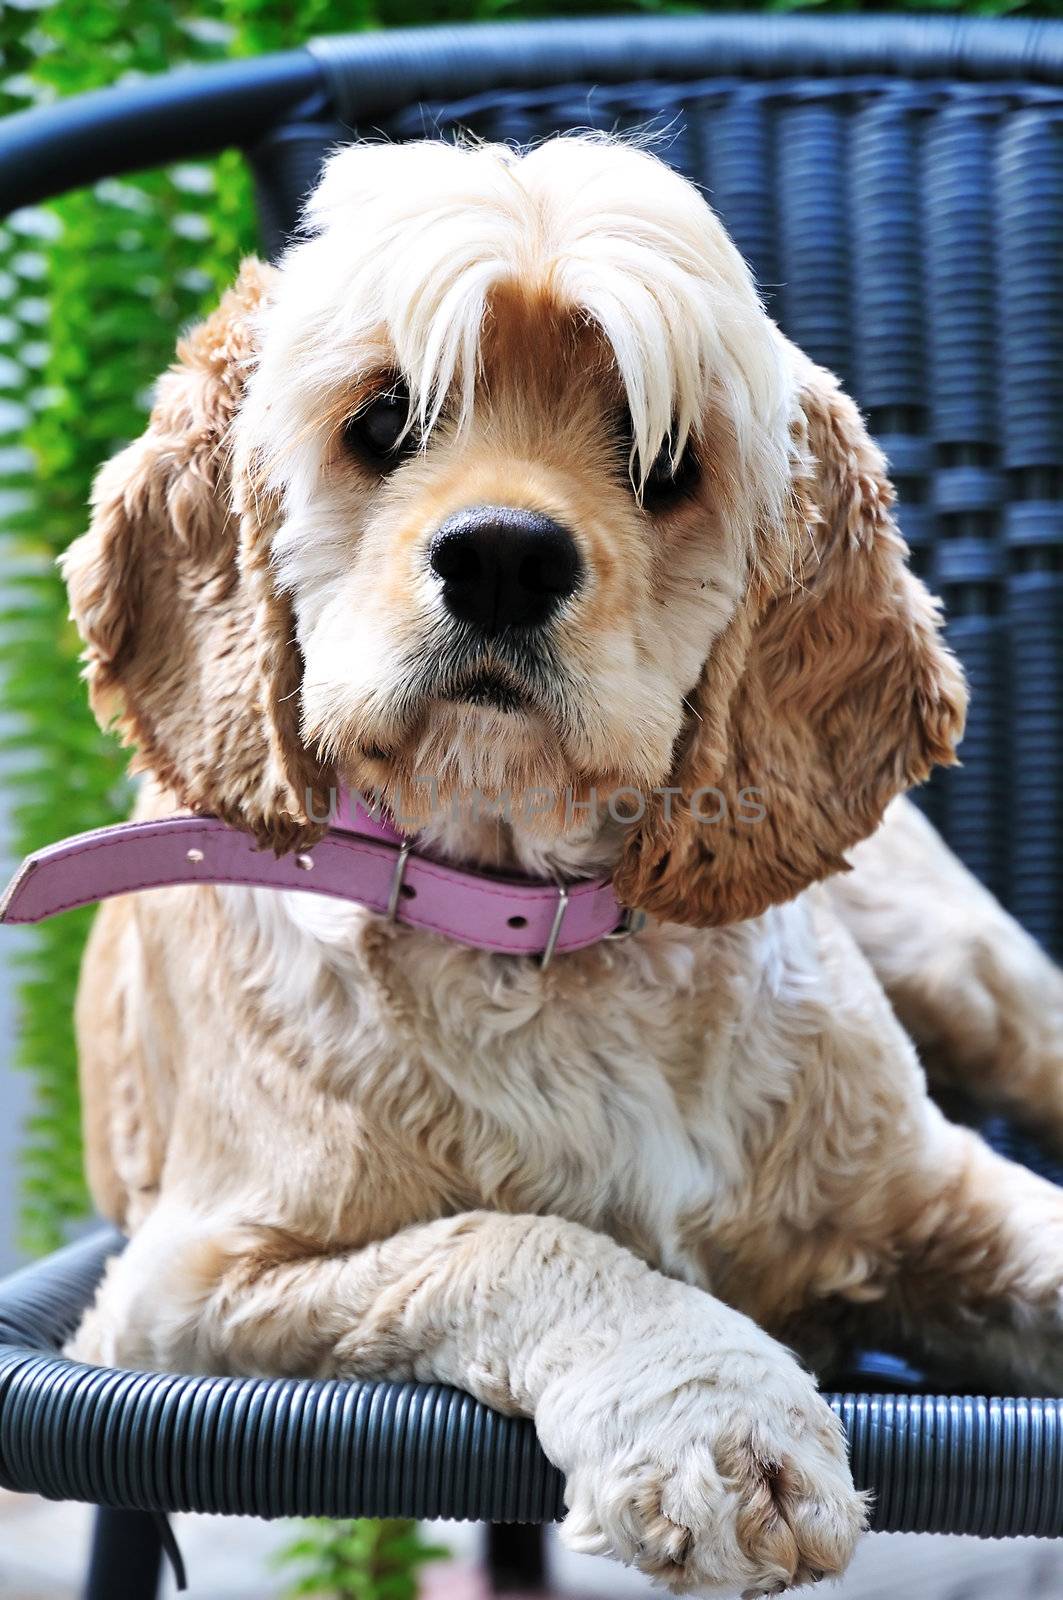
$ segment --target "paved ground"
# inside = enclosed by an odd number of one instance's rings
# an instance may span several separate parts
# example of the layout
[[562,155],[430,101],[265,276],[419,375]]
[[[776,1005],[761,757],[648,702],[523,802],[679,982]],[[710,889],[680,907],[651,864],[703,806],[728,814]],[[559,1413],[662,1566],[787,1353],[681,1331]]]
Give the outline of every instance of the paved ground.
[[[866,1540],[848,1577],[820,1591],[825,1600],[1063,1600],[1063,1542],[1021,1541],[994,1543],[957,1539],[876,1536]],[[0,1597],[4,1600],[77,1600],[89,1534],[89,1515],[85,1507],[53,1505],[0,1492]],[[291,1536],[290,1525],[188,1516],[175,1519],[175,1528],[189,1570],[189,1600],[275,1600],[284,1587],[269,1565],[269,1555]],[[553,1593],[568,1600],[629,1600],[661,1594],[636,1576],[597,1559],[569,1557],[553,1548]],[[423,1600],[489,1600],[475,1565],[478,1531],[461,1525],[436,1525],[431,1536],[455,1548],[455,1561],[427,1570]],[[162,1600],[176,1600],[168,1579]]]

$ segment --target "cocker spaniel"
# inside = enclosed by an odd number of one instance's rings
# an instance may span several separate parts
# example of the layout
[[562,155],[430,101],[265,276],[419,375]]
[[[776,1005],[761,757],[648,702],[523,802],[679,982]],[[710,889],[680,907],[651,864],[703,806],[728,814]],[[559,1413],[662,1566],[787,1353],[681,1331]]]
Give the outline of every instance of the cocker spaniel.
[[349,146],[330,158],[299,237],[275,270],[250,260],[214,315],[181,342],[145,433],[100,472],[91,527],[64,563],[94,706],[138,751],[141,816],[210,811],[278,851],[312,851],[330,788],[380,794],[428,855],[493,873],[571,882],[605,873],[645,925],[549,962],[475,949],[339,900],[243,887],[180,887],[110,901],[97,919],[84,969],[78,1013],[90,1177],[99,1208],[131,1232],[73,1346],[86,1359],[187,1371],[409,1377],[451,1382],[503,1411],[528,1415],[567,1481],[566,1542],[634,1564],[680,1591],[769,1593],[843,1570],[865,1521],[839,1426],[812,1379],[867,1334],[1057,1390],[1063,1380],[1063,1195],[948,1122],[928,1097],[923,1065],[1063,1134],[1063,986],[1055,968],[953,858],[901,793],[955,756],[966,696],[933,600],[907,567],[883,460],[850,400],[767,318],[742,259],[700,194],[645,149],[583,136],[516,151],[440,144]]

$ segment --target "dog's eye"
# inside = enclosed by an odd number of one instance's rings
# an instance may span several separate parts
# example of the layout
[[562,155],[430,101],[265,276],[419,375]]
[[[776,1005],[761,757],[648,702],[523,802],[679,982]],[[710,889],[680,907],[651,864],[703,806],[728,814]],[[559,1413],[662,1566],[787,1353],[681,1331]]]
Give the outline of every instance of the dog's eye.
[[666,440],[654,461],[646,478],[643,493],[643,502],[646,508],[651,511],[662,509],[692,492],[700,475],[700,468],[693,445],[689,442],[674,469],[671,461],[669,441]]
[[[667,509],[669,505],[680,500],[694,489],[700,476],[700,467],[693,443],[688,443],[673,472],[670,456],[670,442],[666,438],[650,468],[643,487],[643,506],[650,512]],[[625,407],[618,414],[614,424],[614,428],[618,449],[618,459],[625,477],[629,474],[633,431],[629,410]]]
[[387,470],[397,465],[402,458],[417,446],[413,431],[405,432],[409,409],[409,394],[404,384],[396,383],[384,393],[379,394],[344,424],[344,439],[348,446],[367,458],[380,469]]

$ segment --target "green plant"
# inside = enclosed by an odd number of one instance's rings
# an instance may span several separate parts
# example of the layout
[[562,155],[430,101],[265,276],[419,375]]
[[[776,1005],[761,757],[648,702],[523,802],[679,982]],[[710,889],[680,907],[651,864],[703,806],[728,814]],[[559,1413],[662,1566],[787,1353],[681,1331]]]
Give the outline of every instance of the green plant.
[[[54,559],[84,527],[88,489],[96,464],[141,429],[149,382],[171,356],[174,330],[213,299],[218,280],[200,264],[204,241],[212,239],[213,176],[208,168],[190,167],[111,183],[66,196],[46,210],[15,217],[9,229],[20,422],[19,454],[0,468],[7,497],[0,658],[9,722],[6,739],[15,852],[19,854],[60,834],[97,826],[125,810],[124,760],[113,742],[100,738],[88,713],[77,667],[78,649]],[[72,1011],[80,952],[91,917],[73,912],[36,930],[19,951],[21,1021],[16,1060],[34,1076],[37,1103],[23,1147],[23,1239],[33,1251],[55,1246],[68,1220],[86,1213],[87,1201],[82,1175]],[[24,99],[96,88],[123,72],[163,71],[174,59],[217,51],[197,42],[192,8],[135,0],[121,8],[58,5],[6,13],[5,49],[20,48]],[[13,18],[24,25],[15,39]]]
[[285,1592],[290,1596],[327,1596],[331,1600],[417,1600],[419,1571],[426,1563],[448,1557],[448,1549],[423,1542],[415,1522],[404,1520],[365,1520],[358,1522],[335,1522],[318,1518],[303,1524],[300,1535],[276,1555],[277,1566],[297,1568],[293,1583]]

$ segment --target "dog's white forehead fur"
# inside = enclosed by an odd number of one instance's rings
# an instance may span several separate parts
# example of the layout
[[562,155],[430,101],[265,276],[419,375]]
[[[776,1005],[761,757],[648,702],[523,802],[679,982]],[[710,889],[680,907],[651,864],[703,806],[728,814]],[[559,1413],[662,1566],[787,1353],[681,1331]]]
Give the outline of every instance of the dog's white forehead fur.
[[308,235],[288,250],[263,328],[261,360],[249,387],[241,432],[271,484],[298,499],[311,494],[324,443],[308,449],[325,395],[376,365],[399,368],[410,386],[412,414],[427,433],[448,398],[460,428],[473,410],[480,336],[491,291],[503,282],[542,289],[598,326],[612,348],[633,423],[633,474],[639,483],[667,439],[675,460],[711,401],[729,418],[743,462],[767,516],[778,514],[788,483],[787,428],[793,392],[781,340],[765,315],[743,258],[696,189],[644,148],[614,139],[584,135],[554,138],[522,154],[502,145],[462,146],[440,142],[350,145],[333,154],[305,213]]

